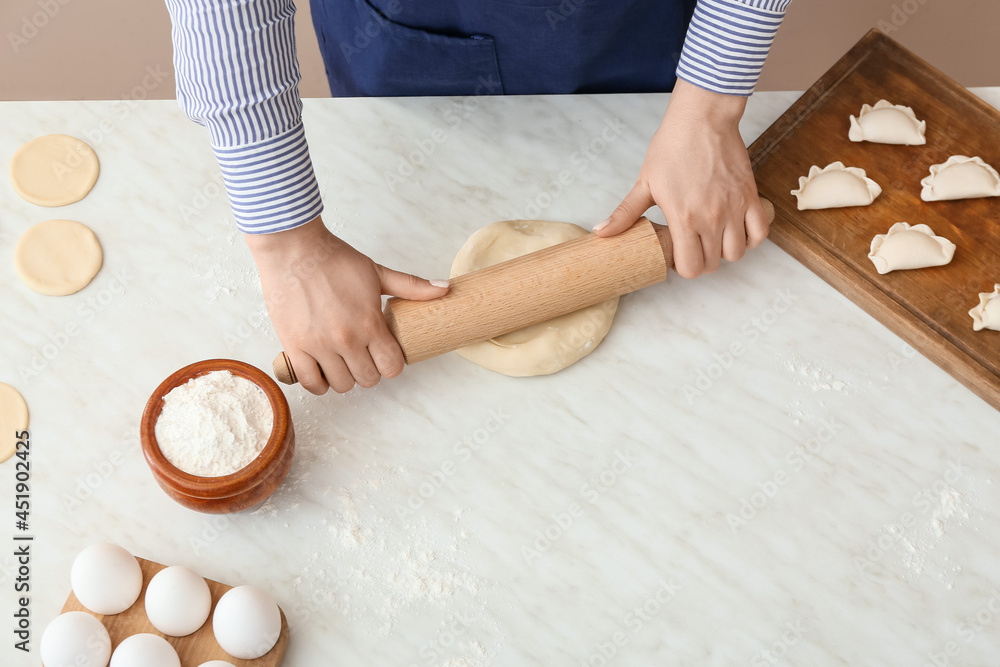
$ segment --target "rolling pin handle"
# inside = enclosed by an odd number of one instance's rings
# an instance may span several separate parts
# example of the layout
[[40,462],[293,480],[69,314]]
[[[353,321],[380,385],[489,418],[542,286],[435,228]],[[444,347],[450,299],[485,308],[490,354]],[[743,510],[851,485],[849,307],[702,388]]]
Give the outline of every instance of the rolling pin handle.
[[273,370],[275,378],[281,383],[289,385],[295,385],[298,381],[295,372],[290,360],[283,350],[273,361]]
[[769,223],[773,222],[775,218],[775,210],[774,206],[772,202],[766,198],[760,197],[760,202],[764,210],[767,217]]
[[[273,363],[273,371],[276,379],[285,384],[292,385],[297,383],[298,379],[290,360],[285,352],[281,352],[275,359]],[[672,245],[668,227],[654,224],[652,226],[662,251],[668,268],[672,267]],[[775,215],[775,210],[773,204],[765,198],[759,198],[769,222],[773,222]],[[426,307],[435,309],[434,304]]]

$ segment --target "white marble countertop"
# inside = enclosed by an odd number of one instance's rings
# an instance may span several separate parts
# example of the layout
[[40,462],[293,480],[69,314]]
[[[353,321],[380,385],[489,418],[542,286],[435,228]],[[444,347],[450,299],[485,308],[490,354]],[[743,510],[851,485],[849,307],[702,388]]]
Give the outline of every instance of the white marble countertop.
[[[137,446],[141,408],[156,385],[174,370],[200,359],[229,356],[266,368],[280,347],[264,313],[254,265],[231,221],[204,130],[186,120],[173,102],[65,102],[0,104],[0,155],[5,162],[22,143],[43,133],[66,133],[90,140],[102,160],[100,181],[85,201],[55,211],[34,207],[0,185],[1,380],[19,388],[31,406],[33,454],[33,646],[69,592],[69,569],[76,552],[95,540],[114,540],[144,558],[186,566],[229,584],[253,583],[273,592],[289,617],[293,635],[286,665],[510,666],[541,665],[845,665],[994,664],[1000,652],[1000,484],[1000,414],[769,242],[743,261],[692,282],[677,278],[623,299],[613,330],[595,354],[560,374],[527,380],[497,376],[450,355],[421,363],[373,390],[320,398],[287,388],[298,438],[294,467],[278,493],[259,511],[224,518],[199,515],[175,505],[157,488]],[[472,231],[493,220],[537,216],[589,225],[606,216],[629,188],[666,102],[664,95],[606,97],[308,100],[305,119],[332,229],[386,265],[431,277],[445,277],[455,251]],[[106,264],[91,286],[71,298],[41,297],[19,284],[10,260],[17,237],[30,225],[53,216],[76,219],[92,227],[103,242]],[[749,143],[798,96],[775,93],[752,98],[742,130]],[[8,627],[13,598],[12,546],[0,549],[0,588]],[[39,659],[15,652],[7,630],[3,665],[37,665]],[[14,536],[13,503],[6,499],[0,541]],[[14,468],[0,465],[2,498],[11,499]],[[1000,106],[1000,88],[976,92]]]

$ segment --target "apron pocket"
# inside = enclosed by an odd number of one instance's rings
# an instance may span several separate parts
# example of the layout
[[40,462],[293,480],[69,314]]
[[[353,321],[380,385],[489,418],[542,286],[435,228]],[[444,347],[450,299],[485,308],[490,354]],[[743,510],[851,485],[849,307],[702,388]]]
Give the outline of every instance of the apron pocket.
[[452,36],[411,27],[391,20],[393,1],[388,4],[384,13],[365,0],[354,0],[354,18],[347,12],[338,11],[337,6],[350,6],[352,2],[314,0],[314,12],[321,8],[327,16],[322,25],[324,49],[338,51],[327,55],[328,71],[334,95],[395,96],[436,95],[475,95],[503,93],[494,39],[488,35]]

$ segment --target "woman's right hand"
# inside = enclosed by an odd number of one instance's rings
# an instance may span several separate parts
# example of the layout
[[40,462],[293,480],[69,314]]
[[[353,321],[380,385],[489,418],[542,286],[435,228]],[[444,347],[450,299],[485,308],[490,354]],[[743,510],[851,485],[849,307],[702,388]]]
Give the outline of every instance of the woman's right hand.
[[432,300],[448,293],[448,281],[429,281],[381,266],[332,234],[318,217],[305,225],[286,231],[263,235],[246,235],[246,240],[258,267],[269,316],[301,384],[310,392],[321,396],[330,387],[342,394],[357,385],[367,388],[376,385],[382,377],[395,377],[402,372],[404,364],[402,351],[388,329],[381,311],[382,294],[413,300]]

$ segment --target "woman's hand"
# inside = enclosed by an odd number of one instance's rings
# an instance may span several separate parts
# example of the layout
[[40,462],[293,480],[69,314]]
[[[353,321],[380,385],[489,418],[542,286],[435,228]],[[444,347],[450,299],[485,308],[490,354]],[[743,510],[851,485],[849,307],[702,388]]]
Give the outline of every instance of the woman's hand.
[[332,234],[318,217],[305,225],[288,231],[265,235],[246,235],[246,240],[258,266],[268,312],[279,338],[301,384],[313,394],[324,394],[330,386],[339,393],[347,392],[357,384],[365,388],[375,386],[382,377],[395,377],[403,371],[404,359],[400,347],[388,330],[381,311],[381,295],[386,294],[413,300],[430,300],[448,293],[448,281],[428,281],[381,266]]
[[611,236],[628,229],[654,204],[662,210],[671,233],[675,271],[688,279],[716,271],[722,257],[732,262],[742,258],[746,249],[759,246],[768,234],[769,222],[759,200],[747,151],[739,132],[739,121],[746,106],[746,98],[713,93],[678,79],[661,124],[651,141],[635,186],[607,220],[594,227],[598,236]]

